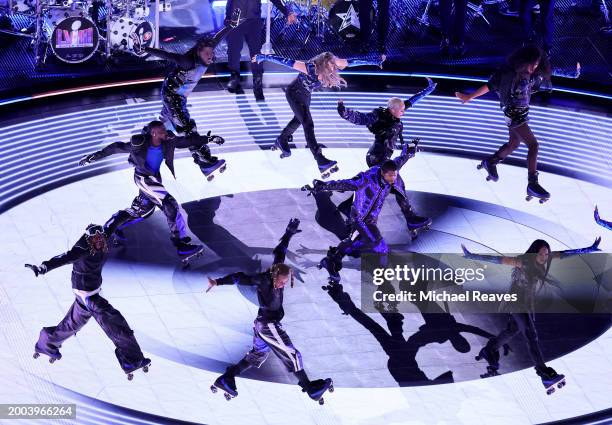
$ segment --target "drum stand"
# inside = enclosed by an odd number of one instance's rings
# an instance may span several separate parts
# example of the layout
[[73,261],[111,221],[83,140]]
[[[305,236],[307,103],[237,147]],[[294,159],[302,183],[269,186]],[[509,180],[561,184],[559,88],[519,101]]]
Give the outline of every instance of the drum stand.
[[313,36],[320,39],[325,43],[325,37],[326,33],[331,31],[331,28],[328,19],[326,15],[327,10],[322,5],[322,0],[316,0],[316,5],[312,7],[309,11],[308,17],[310,24],[310,30],[306,38],[303,43],[303,48],[305,48],[308,43]]
[[[467,2],[467,10],[471,15],[476,17],[480,17],[486,22],[489,27],[491,24],[484,14],[484,9],[482,5],[483,4],[477,5],[471,2]],[[435,0],[427,0],[424,12],[421,16],[416,18],[416,21],[422,25],[428,27],[432,25],[429,19],[429,15],[430,9],[432,5]]]
[[609,10],[606,4],[606,0],[600,0],[600,9],[603,15],[605,23],[605,26],[600,29],[601,32],[605,34],[612,34],[612,27],[610,19]]

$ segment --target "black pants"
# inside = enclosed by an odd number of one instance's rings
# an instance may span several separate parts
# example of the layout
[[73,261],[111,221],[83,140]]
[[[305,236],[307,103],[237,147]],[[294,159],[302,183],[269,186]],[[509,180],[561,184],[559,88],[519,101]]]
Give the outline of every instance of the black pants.
[[133,330],[129,326],[124,317],[104,298],[98,294],[85,298],[86,305],[80,297],[76,298],[63,320],[56,326],[43,328],[40,333],[39,339],[36,345],[36,350],[52,357],[60,357],[59,349],[64,341],[73,336],[93,317],[116,347],[115,353],[120,365],[124,371],[130,372],[139,367],[144,359],[143,354],[134,336]]
[[[465,35],[465,26],[468,0],[440,0],[440,8],[441,30],[444,38],[449,38],[453,44],[460,44],[464,43]],[[453,12],[453,5],[454,7],[454,15]]]
[[[554,20],[554,12],[555,0],[538,0],[540,7],[540,18],[544,49],[547,50],[551,48],[552,44]],[[526,40],[532,40],[534,37],[533,22],[533,8],[535,0],[521,0],[519,12],[523,29],[524,36]]]
[[300,86],[298,82],[290,85],[286,92],[286,98],[294,114],[294,116],[282,131],[280,137],[285,139],[292,135],[301,125],[303,128],[307,145],[319,165],[323,158],[322,149],[316,139],[313,119],[310,111],[311,97],[311,93]]
[[[241,52],[244,41],[246,40],[251,59],[255,55],[261,53],[262,41],[263,21],[258,17],[249,19],[233,30],[227,35],[228,53],[228,66],[231,72],[240,72],[240,64]],[[251,63],[251,69],[254,76],[263,74],[263,65],[248,61]]]
[[546,367],[538,342],[538,337],[534,322],[531,314],[527,313],[511,313],[506,329],[501,332],[497,337],[491,339],[488,345],[494,351],[498,351],[500,347],[509,342],[517,333],[522,333],[526,339],[530,355],[537,370],[544,370]]
[[352,224],[353,230],[358,232],[358,237],[355,239],[348,238],[340,242],[337,248],[338,255],[341,257],[355,253],[374,253],[381,256],[381,263],[382,265],[386,264],[386,257],[388,253],[388,247],[379,230],[375,223],[369,222],[357,222]]
[[192,132],[197,132],[197,128],[194,120],[192,120],[187,107],[187,101],[186,97],[178,94],[168,89],[162,88],[161,95],[163,108],[162,109],[161,116],[167,129],[179,133],[184,133],[188,134]]
[[[377,0],[377,15],[378,43],[379,49],[384,50],[389,24],[389,8],[390,0]],[[369,40],[371,35],[371,22],[372,0],[359,0],[359,15],[361,38],[365,41]]]

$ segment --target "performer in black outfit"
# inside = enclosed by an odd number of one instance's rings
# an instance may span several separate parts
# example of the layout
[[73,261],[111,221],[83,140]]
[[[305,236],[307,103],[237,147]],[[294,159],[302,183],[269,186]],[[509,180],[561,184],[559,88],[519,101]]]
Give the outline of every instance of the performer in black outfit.
[[[377,5],[376,9],[377,15],[377,30],[378,34],[377,41],[377,47],[378,51],[384,54],[386,53],[386,41],[389,24],[389,12],[390,0],[377,0]],[[362,47],[362,51],[364,51],[368,48],[372,34],[371,26],[372,4],[372,0],[359,0],[359,11],[360,31]]]
[[[401,119],[406,109],[413,107],[416,103],[431,93],[437,85],[428,77],[428,87],[405,101],[399,98],[390,98],[386,108],[380,107],[368,113],[364,113],[345,107],[343,100],[338,101],[338,112],[341,117],[354,124],[366,126],[375,137],[374,142],[366,154],[366,160],[368,167],[380,165],[391,158],[393,152],[397,147],[402,148],[404,144],[403,133],[403,124]],[[431,224],[431,219],[417,216],[413,211],[405,194],[405,185],[399,173],[395,185],[401,187],[400,191],[395,191],[395,197],[406,219],[409,229],[423,227]],[[352,196],[339,205],[338,209],[342,212],[348,211],[352,202]]]
[[120,312],[99,294],[102,282],[102,269],[108,257],[108,239],[112,234],[114,227],[104,228],[98,225],[90,224],[83,235],[69,251],[43,262],[40,266],[25,264],[25,267],[30,268],[37,277],[57,268],[72,263],[72,287],[76,297],[70,309],[62,321],[56,326],[41,328],[39,339],[35,345],[34,359],[43,354],[49,356],[51,364],[62,357],[59,349],[64,341],[73,336],[93,317],[116,347],[115,353],[121,367],[131,380],[133,371],[142,368],[146,373],[151,359],[145,358],[135,338],[134,333]]
[[[371,252],[378,256],[381,266],[385,266],[387,261],[388,247],[377,226],[377,220],[387,195],[393,190],[401,196],[406,197],[403,185],[397,184],[399,172],[406,162],[416,154],[417,150],[416,146],[408,148],[408,144],[404,144],[402,153],[399,157],[385,161],[382,165],[372,167],[350,179],[324,182],[315,179],[312,187],[306,186],[302,189],[315,194],[325,191],[354,191],[354,199],[350,213],[350,223],[352,230],[358,232],[358,237],[354,239],[348,238],[344,240],[336,247],[330,247],[326,257],[321,260],[318,268],[324,268],[329,272],[330,282],[340,282],[339,271],[342,267],[343,256],[365,252]],[[428,222],[428,218],[413,217],[413,219]],[[408,201],[400,202],[400,205],[406,205]]]
[[487,180],[497,181],[499,177],[496,166],[515,150],[519,147],[521,140],[528,146],[528,171],[527,200],[536,197],[542,202],[550,198],[550,194],[538,183],[537,161],[539,145],[537,140],[529,126],[529,110],[531,95],[538,91],[552,91],[551,75],[578,78],[581,64],[577,64],[577,68],[575,73],[568,74],[558,70],[551,71],[547,56],[536,46],[530,45],[518,49],[509,56],[505,64],[492,75],[487,83],[471,94],[455,93],[457,98],[466,103],[491,91],[495,91],[500,99],[500,106],[505,116],[509,131],[509,141],[500,147],[496,153],[483,161],[477,168],[484,168],[488,173]]
[[279,357],[289,371],[294,373],[298,380],[298,384],[313,400],[320,400],[324,392],[328,390],[333,391],[331,378],[310,381],[303,367],[301,354],[293,345],[289,337],[283,328],[281,322],[284,316],[283,303],[283,293],[285,285],[289,282],[293,288],[293,273],[291,268],[284,263],[287,248],[292,236],[301,231],[299,227],[300,220],[294,217],[289,222],[280,242],[274,249],[274,261],[270,269],[255,275],[248,275],[242,272],[234,273],[215,280],[208,277],[209,285],[206,293],[215,286],[235,284],[256,286],[259,305],[258,315],[254,323],[254,332],[253,347],[240,362],[227,368],[226,372],[217,379],[211,389],[214,393],[218,387],[227,393],[226,398],[238,396],[235,377],[252,367],[260,367],[267,359],[271,350]]
[[484,359],[488,362],[487,373],[482,377],[498,375],[500,354],[499,349],[506,344],[518,333],[522,333],[526,339],[530,354],[537,373],[541,378],[544,386],[548,389],[559,383],[564,384],[564,375],[558,375],[553,368],[546,366],[538,342],[538,337],[535,325],[535,304],[537,295],[545,283],[552,260],[556,258],[562,259],[574,255],[584,254],[599,251],[599,244],[602,238],[597,238],[592,246],[584,248],[561,251],[551,252],[550,246],[545,240],[535,240],[524,255],[516,257],[497,256],[474,254],[470,252],[462,245],[465,257],[471,259],[512,266],[512,280],[510,293],[517,294],[521,307],[514,306],[509,303],[502,305],[502,311],[510,314],[507,328],[496,337],[491,338],[480,352],[476,359]]
[[[554,27],[554,14],[555,0],[538,0],[540,7],[540,11],[539,15],[540,19],[540,23],[543,41],[543,49],[548,57],[550,58],[552,50],[552,46]],[[533,9],[535,0],[520,0],[520,6],[519,13],[523,30],[523,34],[526,44],[533,43],[536,37],[533,27]]]
[[134,167],[134,180],[139,190],[139,194],[133,201],[131,207],[117,212],[105,225],[120,229],[126,225],[150,216],[157,206],[164,212],[171,232],[171,239],[177,250],[178,255],[184,259],[203,251],[203,246],[190,244],[191,239],[186,235],[186,222],[180,211],[178,201],[163,187],[160,171],[161,163],[164,162],[174,177],[174,169],[173,162],[175,148],[189,148],[193,151],[208,152],[206,144],[217,136],[202,136],[196,133],[183,137],[177,137],[167,131],[162,122],[158,121],[152,121],[143,129],[143,133],[132,136],[130,142],[115,142],[96,152],[85,156],[80,160],[79,165],[83,166],[111,155],[122,153],[129,153],[129,161]]
[[[243,93],[240,83],[240,63],[241,53],[244,41],[246,40],[251,58],[261,52],[263,32],[263,21],[261,17],[261,0],[228,0],[226,4],[226,19],[229,19],[231,13],[236,9],[240,9],[241,13],[241,20],[246,19],[238,28],[230,33],[227,38],[228,50],[228,66],[232,75],[226,89],[232,93]],[[253,76],[253,89],[256,100],[261,101],[265,100],[262,83],[263,73],[263,67],[258,63],[251,63],[251,68]],[[297,18],[295,13],[288,10],[281,0],[271,0],[274,5],[287,17],[287,24],[293,24]]]
[[312,92],[323,87],[346,87],[346,82],[337,71],[350,67],[365,65],[376,65],[381,67],[386,56],[382,55],[380,60],[373,61],[354,59],[341,59],[329,52],[325,52],[318,55],[308,62],[303,62],[272,55],[257,55],[252,59],[258,63],[267,61],[283,65],[300,71],[298,77],[287,87],[286,98],[293,112],[294,116],[275,141],[275,148],[282,150],[281,158],[288,157],[291,153],[289,145],[293,138],[293,134],[301,124],[303,128],[307,145],[314,157],[323,178],[329,177],[330,173],[338,171],[337,162],[326,158],[323,154],[321,146],[317,143],[314,130],[314,124],[310,110]]
[[[213,37],[205,37],[201,39],[189,50],[184,54],[178,54],[154,48],[146,48],[147,53],[164,59],[174,63],[175,67],[165,78],[162,85],[161,94],[163,107],[159,118],[165,125],[167,129],[181,135],[189,136],[198,132],[195,120],[191,118],[187,105],[187,98],[193,90],[214,60],[214,49],[227,33],[236,27],[238,21],[227,21],[226,26]],[[196,163],[202,167],[204,171],[209,168],[214,171],[218,166],[219,160],[212,156],[207,149],[203,151],[193,151],[192,155]]]
[[440,0],[440,18],[442,38],[440,46],[441,52],[445,55],[449,54],[460,57],[465,54],[465,29],[467,8],[468,0]]

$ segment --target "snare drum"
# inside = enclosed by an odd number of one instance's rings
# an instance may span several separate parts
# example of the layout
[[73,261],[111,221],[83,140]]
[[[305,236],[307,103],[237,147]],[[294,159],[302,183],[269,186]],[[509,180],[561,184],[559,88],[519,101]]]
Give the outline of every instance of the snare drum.
[[126,17],[114,17],[111,23],[109,41],[112,49],[127,52],[138,56],[142,56],[146,55],[145,48],[151,46],[154,40],[154,29],[152,24],[145,20]]

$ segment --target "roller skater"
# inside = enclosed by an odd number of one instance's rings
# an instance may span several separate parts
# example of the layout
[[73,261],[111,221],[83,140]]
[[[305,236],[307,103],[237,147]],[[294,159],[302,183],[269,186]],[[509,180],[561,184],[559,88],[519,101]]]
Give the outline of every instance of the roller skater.
[[130,381],[133,377],[133,372],[142,368],[146,373],[151,361],[143,355],[131,329],[122,314],[100,295],[102,280],[102,269],[108,257],[108,240],[114,228],[90,224],[75,245],[67,252],[43,262],[40,266],[25,263],[25,267],[30,268],[37,277],[66,264],[73,263],[72,287],[76,297],[70,309],[62,321],[56,326],[43,328],[35,345],[34,359],[42,354],[47,355],[51,364],[62,357],[59,349],[65,340],[78,333],[92,316],[116,347],[115,354],[123,371],[127,374]]
[[[226,25],[213,37],[208,36],[200,39],[191,49],[184,54],[178,54],[154,48],[147,47],[145,52],[174,63],[174,68],[165,78],[162,85],[161,94],[163,107],[160,115],[160,119],[168,130],[180,135],[189,136],[198,132],[195,120],[191,118],[187,105],[187,98],[193,90],[214,60],[214,51],[219,42],[232,30],[241,23],[240,14],[240,9],[235,9],[231,18],[226,21]],[[225,169],[225,161],[212,157],[207,146],[202,150],[190,148],[194,161],[200,168],[209,181],[213,178],[216,170],[221,168]],[[214,136],[213,142],[221,144],[225,141],[218,136]]]
[[[405,101],[399,98],[390,98],[386,108],[378,108],[369,113],[363,113],[347,108],[342,100],[338,101],[338,112],[341,117],[350,122],[357,125],[364,125],[375,135],[375,141],[366,154],[366,160],[368,167],[379,165],[391,158],[394,149],[402,147],[404,143],[403,134],[403,125],[401,118],[404,114],[405,110],[412,107],[422,99],[434,91],[437,84],[427,77],[428,87]],[[432,219],[425,217],[421,217],[415,214],[406,197],[402,196],[396,192],[396,199],[402,211],[413,238],[417,236],[418,229],[428,230],[432,223]],[[339,205],[339,211],[347,211],[350,207],[351,197]],[[396,186],[406,187],[403,180],[399,174]]]
[[214,384],[210,388],[213,393],[222,390],[226,399],[230,400],[238,395],[235,378],[251,367],[259,367],[265,362],[271,351],[283,362],[288,371],[293,372],[298,379],[298,385],[313,399],[323,405],[322,396],[326,390],[333,391],[333,385],[331,379],[310,381],[303,367],[301,354],[293,345],[281,323],[284,316],[283,304],[283,293],[285,285],[289,282],[293,288],[293,273],[291,268],[284,263],[286,252],[291,238],[297,233],[301,232],[298,218],[290,219],[283,236],[274,250],[274,262],[270,269],[255,275],[247,275],[242,272],[234,273],[218,279],[208,278],[209,284],[206,293],[218,285],[224,285],[235,284],[256,286],[259,304],[260,308],[253,327],[254,332],[253,347],[238,363],[227,368],[226,372],[215,380]]
[[174,152],[176,148],[191,148],[201,151],[209,141],[212,136],[202,136],[196,133],[183,137],[176,137],[166,130],[162,122],[158,121],[152,121],[143,130],[143,134],[133,135],[130,142],[115,142],[94,153],[86,155],[79,161],[79,165],[83,166],[117,153],[129,153],[129,161],[134,167],[134,180],[139,190],[139,194],[134,199],[131,206],[114,214],[105,225],[120,230],[127,225],[137,222],[152,215],[156,207],[160,208],[165,214],[171,233],[171,241],[175,246],[184,266],[188,266],[191,258],[202,254],[204,246],[197,244],[190,244],[191,240],[186,234],[186,223],[175,198],[163,187],[160,171],[161,163],[164,162],[174,176],[174,168],[173,164]]
[[346,87],[346,81],[339,75],[339,71],[348,67],[367,65],[376,65],[381,67],[385,57],[375,61],[341,59],[329,52],[325,52],[318,55],[308,62],[297,61],[278,56],[258,54],[251,59],[258,64],[264,61],[272,62],[292,68],[300,72],[297,78],[287,87],[286,98],[293,112],[294,116],[281,133],[274,143],[274,147],[281,151],[281,158],[289,157],[291,153],[289,145],[292,140],[292,135],[301,124],[304,131],[307,146],[315,158],[322,179],[328,178],[331,174],[338,171],[338,166],[336,161],[326,158],[322,152],[322,146],[318,144],[315,136],[313,119],[310,110],[312,92],[323,87],[329,88],[334,87]]
[[601,226],[610,230],[612,230],[612,222],[604,220],[600,218],[599,213],[597,206],[596,205],[594,212],[594,218],[597,224]]
[[338,283],[340,279],[339,272],[342,266],[342,258],[346,255],[365,252],[371,252],[378,255],[382,267],[386,264],[388,247],[377,226],[377,220],[385,200],[390,191],[394,190],[405,197],[404,189],[396,184],[399,171],[408,160],[416,154],[416,147],[410,148],[405,144],[399,157],[385,161],[382,165],[372,167],[350,179],[325,182],[315,180],[312,187],[306,185],[303,189],[315,194],[325,191],[354,191],[354,198],[350,213],[350,224],[353,231],[357,233],[357,237],[344,239],[337,247],[330,247],[326,256],[319,264],[319,268],[327,270],[331,283]]
[[[552,252],[548,243],[543,240],[535,240],[524,254],[517,257],[513,257],[473,254],[462,245],[465,257],[470,259],[512,266],[512,279],[510,292],[517,295],[518,300],[523,304],[519,307],[502,304],[500,310],[510,315],[506,329],[497,336],[489,339],[487,343],[479,353],[475,360],[485,359],[488,363],[487,372],[482,377],[495,376],[499,367],[499,348],[504,346],[511,339],[520,332],[524,335],[536,371],[549,395],[553,392],[555,383],[560,389],[565,383],[565,375],[559,375],[551,368],[546,365],[539,346],[537,331],[535,325],[535,304],[537,296],[546,281],[552,260],[556,258],[562,259],[574,255],[584,254],[599,251],[599,244],[602,238],[597,238],[591,246],[578,249]],[[504,349],[506,355],[508,350]]]
[[526,201],[536,197],[542,204],[549,199],[551,195],[538,183],[537,160],[539,144],[529,126],[529,107],[532,94],[539,91],[552,91],[551,75],[574,78],[578,78],[580,74],[580,64],[578,63],[575,73],[568,74],[558,70],[551,71],[547,56],[541,49],[534,45],[528,45],[518,49],[507,58],[506,64],[499,69],[491,76],[486,84],[470,94],[456,92],[455,94],[464,104],[491,91],[495,91],[500,99],[500,106],[504,114],[509,131],[509,141],[498,149],[496,153],[484,159],[476,168],[487,170],[487,181],[498,181],[497,165],[520,146],[521,140],[528,146],[528,180]]

